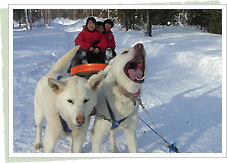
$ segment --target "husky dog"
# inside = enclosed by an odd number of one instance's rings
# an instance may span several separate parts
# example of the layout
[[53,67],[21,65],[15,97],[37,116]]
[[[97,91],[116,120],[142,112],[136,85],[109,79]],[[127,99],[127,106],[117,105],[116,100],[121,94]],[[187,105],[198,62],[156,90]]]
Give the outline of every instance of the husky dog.
[[53,152],[56,144],[58,140],[61,136],[66,135],[71,137],[72,152],[81,152],[84,139],[86,135],[89,124],[90,118],[89,116],[97,102],[97,93],[96,93],[103,82],[105,76],[101,74],[97,74],[90,77],[89,80],[76,76],[65,78],[61,78],[66,70],[72,58],[79,48],[79,46],[72,49],[61,58],[58,61],[50,71],[38,81],[35,93],[34,100],[34,112],[35,122],[37,127],[35,144],[33,148],[38,149],[42,147],[42,142],[41,138],[42,132],[42,122],[45,117],[47,121],[44,138],[43,142],[44,152]]
[[135,132],[138,119],[138,109],[139,105],[136,99],[137,97],[138,99],[141,92],[141,87],[144,81],[146,69],[145,62],[146,54],[143,46],[140,42],[133,47],[123,51],[110,61],[109,65],[105,68],[106,77],[102,86],[98,92],[98,101],[96,106],[97,112],[95,119],[94,126],[92,132],[92,152],[100,152],[101,148],[101,143],[105,135],[109,133],[111,145],[114,152],[119,152],[116,145],[114,138],[115,132],[119,129],[123,129],[125,133],[126,140],[128,145],[129,152],[137,152],[136,137]]

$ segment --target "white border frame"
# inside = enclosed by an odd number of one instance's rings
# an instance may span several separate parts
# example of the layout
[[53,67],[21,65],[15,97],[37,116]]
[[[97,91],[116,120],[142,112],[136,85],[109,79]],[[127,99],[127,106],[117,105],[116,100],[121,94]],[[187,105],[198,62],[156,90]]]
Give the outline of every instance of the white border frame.
[[[43,5],[37,5],[31,4],[33,5],[9,5],[9,157],[26,158],[42,157],[44,158],[48,157],[63,158],[76,158],[74,157],[83,158],[129,158],[127,157],[136,158],[155,158],[159,157],[166,158],[175,158],[177,157],[182,158],[186,157],[195,158],[193,157],[199,158],[203,157],[210,158],[217,158],[215,157],[223,158],[227,157],[226,154],[226,100],[225,102],[226,96],[226,6],[222,5],[137,5],[124,4],[122,5],[113,4],[103,5],[98,4],[84,5],[47,5],[49,4]],[[168,9],[222,9],[222,153],[161,153],[132,153],[134,154],[126,153],[78,153],[80,154],[74,153],[14,153],[13,150],[13,28],[11,28],[13,25],[13,9],[101,9],[99,8],[108,9]]]

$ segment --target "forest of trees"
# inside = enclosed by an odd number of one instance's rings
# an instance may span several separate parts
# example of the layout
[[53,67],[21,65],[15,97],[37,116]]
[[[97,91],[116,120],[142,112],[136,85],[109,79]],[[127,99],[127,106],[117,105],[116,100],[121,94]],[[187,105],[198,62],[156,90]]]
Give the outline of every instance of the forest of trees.
[[115,21],[115,23],[121,23],[127,32],[129,29],[138,30],[143,28],[147,35],[151,37],[152,35],[152,25],[182,25],[186,26],[191,25],[196,26],[202,30],[212,33],[218,34],[222,34],[222,9],[13,9],[13,19],[18,22],[21,27],[21,24],[25,24],[28,29],[32,28],[31,24],[38,20],[43,19],[43,26],[50,25],[51,20],[58,18],[68,18],[74,20],[85,18],[89,16],[93,16],[103,18],[110,18]]

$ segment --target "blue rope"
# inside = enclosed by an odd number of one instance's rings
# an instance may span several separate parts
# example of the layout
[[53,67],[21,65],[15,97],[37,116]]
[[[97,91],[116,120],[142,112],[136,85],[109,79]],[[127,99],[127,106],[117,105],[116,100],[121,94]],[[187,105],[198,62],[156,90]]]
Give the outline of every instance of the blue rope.
[[169,148],[169,152],[173,151],[177,153],[180,153],[178,149],[175,145],[176,143],[171,144],[165,139],[163,138],[165,137],[163,137],[156,131],[148,124],[141,118],[138,116],[139,120],[140,120],[148,127],[157,135],[167,144],[166,147]]

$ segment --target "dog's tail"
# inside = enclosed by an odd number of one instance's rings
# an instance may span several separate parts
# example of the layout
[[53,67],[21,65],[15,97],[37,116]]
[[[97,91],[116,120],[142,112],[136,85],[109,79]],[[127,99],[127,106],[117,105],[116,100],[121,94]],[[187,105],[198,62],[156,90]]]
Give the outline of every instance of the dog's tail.
[[53,67],[51,70],[51,72],[58,73],[58,74],[62,74],[68,69],[70,62],[74,56],[77,52],[80,46],[77,46],[73,48],[69,51],[57,61],[57,62]]

